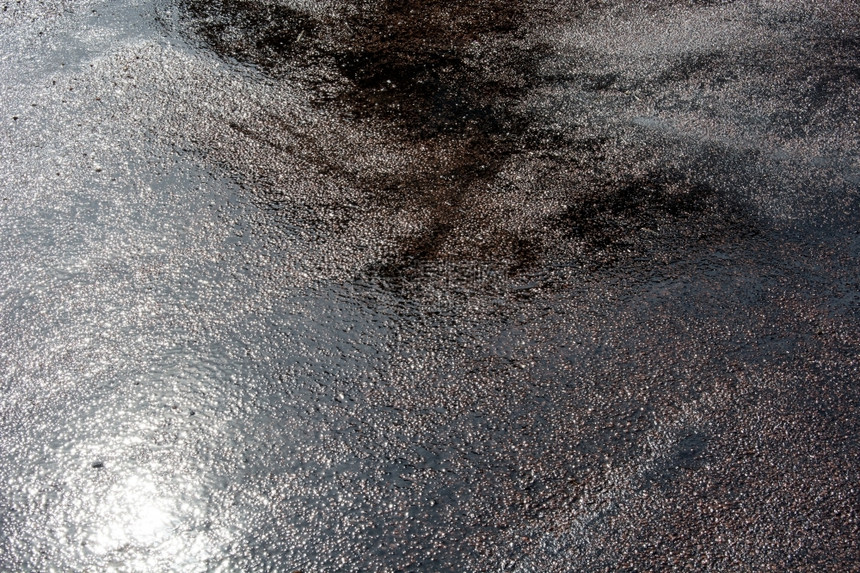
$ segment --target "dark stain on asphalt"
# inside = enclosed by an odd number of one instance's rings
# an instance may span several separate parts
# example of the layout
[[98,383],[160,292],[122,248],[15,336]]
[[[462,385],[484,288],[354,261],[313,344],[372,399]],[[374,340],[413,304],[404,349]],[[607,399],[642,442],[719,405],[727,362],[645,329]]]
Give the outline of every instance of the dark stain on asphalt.
[[[500,262],[506,272],[516,274],[533,269],[552,252],[578,253],[591,264],[608,265],[632,252],[644,253],[664,231],[655,231],[655,215],[664,229],[679,225],[709,227],[711,237],[720,229],[755,226],[737,201],[728,199],[705,180],[661,169],[624,175],[629,165],[607,162],[604,147],[618,145],[614,137],[561,132],[522,108],[524,98],[535,89],[571,80],[540,69],[549,47],[528,37],[527,30],[545,17],[541,5],[493,0],[482,3],[394,1],[360,5],[350,12],[322,17],[265,2],[225,0],[210,2],[183,0],[192,31],[220,56],[252,64],[275,81],[300,81],[315,93],[317,105],[337,110],[348,122],[385,127],[391,141],[413,157],[403,170],[354,170],[351,165],[328,160],[324,149],[313,158],[321,174],[344,177],[363,190],[369,204],[384,212],[413,214],[422,220],[420,228],[395,238],[399,247],[368,267],[369,272],[394,280],[410,280],[429,264],[463,261]],[[511,161],[538,156],[542,177],[553,172],[565,174],[562,207],[531,224],[510,224],[531,206],[521,203],[510,214],[494,208],[498,176]],[[613,90],[618,74],[588,74],[573,78],[587,93]],[[664,83],[684,79],[709,65],[713,55],[684,62],[659,80]],[[270,137],[233,122],[233,129],[285,153]],[[631,150],[631,163],[648,150]]]
[[298,10],[276,3],[247,0],[220,0],[215,2],[187,1],[181,2],[197,24],[192,29],[217,52],[223,56],[259,66],[269,73],[276,73],[287,58],[296,58],[307,54],[316,39],[316,26],[308,15]]

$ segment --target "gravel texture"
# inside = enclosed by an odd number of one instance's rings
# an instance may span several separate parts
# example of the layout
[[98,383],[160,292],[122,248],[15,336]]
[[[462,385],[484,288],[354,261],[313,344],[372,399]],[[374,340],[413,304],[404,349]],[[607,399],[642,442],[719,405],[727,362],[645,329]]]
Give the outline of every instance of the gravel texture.
[[0,499],[0,570],[9,571],[791,571],[857,571],[860,553],[860,127],[860,5],[855,1],[380,1],[357,3],[272,0],[22,0],[0,2]]

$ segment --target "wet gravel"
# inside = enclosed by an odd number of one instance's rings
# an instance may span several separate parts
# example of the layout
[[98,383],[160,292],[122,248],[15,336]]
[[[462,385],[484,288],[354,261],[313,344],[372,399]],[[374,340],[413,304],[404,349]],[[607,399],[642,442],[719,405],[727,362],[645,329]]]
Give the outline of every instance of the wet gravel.
[[0,4],[0,571],[429,571],[856,570],[860,548],[860,401],[860,128],[860,6],[854,0],[725,2],[421,2],[382,0],[360,4],[274,0],[19,0]]

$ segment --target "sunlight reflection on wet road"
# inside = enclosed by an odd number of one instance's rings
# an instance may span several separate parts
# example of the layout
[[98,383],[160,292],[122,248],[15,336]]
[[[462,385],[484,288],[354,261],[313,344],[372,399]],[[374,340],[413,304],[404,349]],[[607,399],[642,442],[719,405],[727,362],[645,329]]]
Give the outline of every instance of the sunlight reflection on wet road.
[[0,13],[0,234],[0,569],[34,571],[531,571],[773,568],[787,570],[851,568],[858,538],[858,256],[858,7],[855,2],[607,3],[429,2],[320,3],[255,0],[144,0],[136,1],[8,2]]

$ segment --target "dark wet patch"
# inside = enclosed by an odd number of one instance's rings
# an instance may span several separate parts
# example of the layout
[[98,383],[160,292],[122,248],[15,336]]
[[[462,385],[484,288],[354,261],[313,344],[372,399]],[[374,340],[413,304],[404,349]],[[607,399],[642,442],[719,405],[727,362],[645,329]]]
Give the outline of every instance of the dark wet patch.
[[[274,116],[268,124],[273,133],[234,121],[230,128],[279,154],[299,154],[324,177],[336,178],[360,190],[365,201],[361,208],[383,214],[378,219],[403,217],[411,221],[408,232],[380,228],[372,231],[388,244],[395,244],[364,270],[387,280],[408,280],[442,264],[468,261],[495,265],[514,275],[535,268],[550,251],[604,252],[641,250],[660,238],[666,225],[696,225],[691,219],[714,215],[723,200],[707,181],[655,167],[647,173],[624,176],[630,165],[606,165],[605,149],[618,144],[612,137],[553,129],[522,105],[535,89],[560,84],[573,85],[586,94],[617,91],[618,73],[579,72],[544,75],[539,71],[549,49],[529,31],[545,17],[544,4],[493,0],[466,4],[448,1],[393,0],[317,14],[253,0],[181,0],[197,37],[220,56],[252,64],[274,79],[287,77],[304,85],[319,107],[336,112],[352,128],[383,129],[394,151],[406,159],[402,169],[355,167],[347,157],[332,159],[332,152],[300,135],[310,153],[282,145],[273,134],[280,128],[295,136],[291,127]],[[541,195],[541,188],[518,191],[502,179],[505,168],[526,161],[538,172],[558,179],[552,193],[562,208],[530,204],[529,195]],[[687,57],[657,80],[659,84],[688,81],[719,65],[725,55],[718,52]],[[258,186],[261,203],[278,202],[276,190]],[[633,149],[627,163],[641,161],[646,154]],[[554,211],[534,221],[529,213],[540,209]],[[356,221],[361,216],[337,216],[337,220]]]
[[674,461],[677,467],[682,469],[691,470],[700,468],[705,462],[705,457],[708,441],[704,434],[695,433],[686,436],[678,443],[676,456]]
[[[461,232],[465,220],[472,217],[469,204],[474,202],[476,186],[485,188],[512,154],[522,152],[529,120],[514,109],[538,76],[533,72],[541,57],[541,46],[512,44],[529,17],[526,3],[492,1],[466,5],[455,2],[389,1],[331,20],[257,2],[198,2],[184,1],[200,37],[218,54],[257,65],[264,72],[278,76],[289,66],[316,69],[302,76],[320,104],[341,110],[349,120],[383,122],[393,140],[407,143],[415,154],[423,157],[419,168],[390,173],[367,171],[354,174],[349,166],[319,165],[321,172],[343,176],[364,190],[370,203],[393,212],[421,212],[426,222],[417,233],[400,239],[401,249],[376,267],[385,274],[396,274],[424,261],[464,255],[451,250],[452,237]],[[532,256],[527,238],[497,236],[491,241],[471,247],[471,258],[491,258],[501,251],[511,254],[520,266]],[[232,128],[265,144],[267,136],[236,123]],[[342,80],[337,88],[312,78],[330,77],[334,71]],[[491,252],[479,253],[488,245]]]
[[491,1],[465,5],[458,2],[421,2],[401,0],[386,2],[347,20],[349,28],[355,32],[333,55],[339,70],[352,86],[342,97],[357,118],[371,117],[391,123],[406,136],[430,139],[445,134],[480,137],[480,141],[470,147],[487,146],[489,136],[522,132],[524,122],[510,108],[533,82],[534,69],[541,56],[539,46],[515,46],[509,42],[499,49],[488,49],[487,43],[514,36],[529,19],[525,3]]
[[226,57],[259,66],[268,72],[275,73],[281,69],[286,60],[307,54],[317,40],[316,24],[309,15],[293,8],[277,3],[248,0],[222,0],[210,1],[180,0],[180,4],[190,17],[191,29],[216,52]]
[[655,486],[663,490],[671,490],[690,472],[699,470],[706,466],[710,458],[709,451],[710,438],[704,432],[691,432],[680,437],[674,447],[672,453],[668,456],[655,468],[642,474],[642,487],[646,489]]
[[718,84],[737,79],[737,71],[733,56],[720,50],[710,52],[685,54],[678,62],[671,66],[657,77],[656,82],[660,84],[672,82],[685,82],[694,79],[711,83]]
[[592,195],[567,207],[565,211],[555,219],[555,223],[564,229],[567,237],[586,241],[595,247],[605,247],[639,233],[644,229],[648,232],[655,232],[641,225],[659,223],[660,218],[670,217],[676,219],[685,218],[703,211],[716,196],[715,190],[705,183],[688,182],[680,173],[657,172],[607,189],[602,193]]

